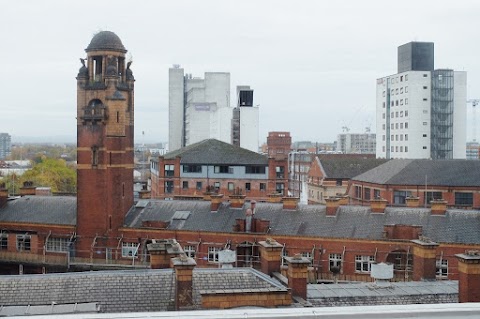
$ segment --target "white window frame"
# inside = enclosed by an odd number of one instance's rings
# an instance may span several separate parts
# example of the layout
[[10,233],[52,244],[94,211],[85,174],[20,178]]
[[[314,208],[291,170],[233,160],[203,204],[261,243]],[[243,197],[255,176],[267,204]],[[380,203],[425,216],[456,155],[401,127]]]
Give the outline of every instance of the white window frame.
[[[27,234],[17,234],[16,237],[16,245],[17,251],[31,251],[31,236]],[[26,243],[28,240],[28,250]]]
[[371,271],[371,263],[372,265],[375,261],[375,257],[374,256],[362,255],[356,255],[355,258],[355,272],[360,273],[370,273]]
[[221,247],[209,246],[208,248],[207,261],[213,263],[217,263],[219,262],[218,257],[218,253],[221,249]]
[[185,245],[184,247],[184,251],[187,257],[194,258],[196,257],[196,251],[195,246],[191,245]]
[[122,257],[125,258],[138,258],[138,252],[140,245],[139,243],[135,242],[122,242]]
[[70,242],[69,238],[55,237],[49,237],[46,243],[46,247],[45,247],[47,252],[68,252],[69,250],[69,246]]
[[342,255],[343,254],[337,253],[332,253],[330,254],[329,255],[329,271],[333,270],[332,269],[332,267],[337,267],[340,269],[341,269],[343,260]]
[[436,260],[436,279],[448,279],[448,260],[446,259],[439,259],[441,260]]

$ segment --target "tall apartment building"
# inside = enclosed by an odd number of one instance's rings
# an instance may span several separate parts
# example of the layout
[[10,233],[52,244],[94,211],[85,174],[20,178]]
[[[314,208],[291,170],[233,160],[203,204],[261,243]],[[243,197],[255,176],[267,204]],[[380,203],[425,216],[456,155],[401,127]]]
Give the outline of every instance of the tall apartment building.
[[10,156],[11,152],[11,136],[7,133],[0,133],[0,159],[4,159],[9,156]]
[[231,129],[232,109],[230,106],[230,74],[223,72],[206,72],[203,79],[194,77],[190,74],[184,74],[184,69],[176,65],[169,69],[169,150],[172,151],[206,139],[212,138],[229,143],[231,142]]
[[344,154],[376,154],[376,134],[368,133],[343,133],[338,135],[337,136],[337,150]]
[[377,79],[376,102],[376,158],[424,158],[441,159],[466,158],[466,72],[447,69],[434,69],[434,44],[430,42],[411,42],[398,47],[398,73],[393,75]]
[[259,108],[253,104],[253,90],[248,86],[237,86],[237,106],[233,109],[232,126],[232,144],[254,152],[258,152],[259,144],[258,132],[259,128]]

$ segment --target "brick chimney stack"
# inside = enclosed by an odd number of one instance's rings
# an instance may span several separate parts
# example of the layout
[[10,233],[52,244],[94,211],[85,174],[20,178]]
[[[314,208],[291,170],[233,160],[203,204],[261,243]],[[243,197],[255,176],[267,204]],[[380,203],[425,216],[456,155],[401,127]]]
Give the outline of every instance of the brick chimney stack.
[[337,210],[340,204],[340,200],[338,198],[334,197],[327,197],[329,198],[325,198],[326,204],[326,215],[329,216],[336,216]]
[[463,254],[457,254],[456,256],[458,260],[459,282],[459,303],[472,302],[480,302],[480,251],[475,250],[473,251],[468,251]]
[[211,207],[211,211],[213,212],[218,211],[218,207],[219,209],[221,202],[222,204],[223,196],[225,195],[221,194],[211,194],[210,197]]
[[431,214],[434,215],[445,215],[447,208],[447,201],[443,200],[433,200],[430,202],[431,206]]
[[293,210],[297,209],[298,204],[299,200],[299,197],[283,197],[282,199],[283,205],[283,209],[289,210]]
[[164,239],[162,240],[156,241],[147,245],[147,248],[150,254],[150,261],[152,269],[161,269],[170,267],[170,261],[172,258],[184,253],[183,249],[178,242],[174,239]]
[[36,193],[36,187],[34,186],[32,181],[25,181],[20,189],[20,194],[21,196],[32,195],[34,196]]
[[370,204],[371,212],[374,213],[384,213],[387,205],[388,201],[382,198],[378,199],[374,199],[370,200]]
[[282,253],[283,246],[274,239],[268,238],[264,241],[259,241],[259,247],[261,259],[260,261],[261,265],[261,271],[266,274],[270,275],[274,272],[280,272],[280,267],[281,263]]
[[288,269],[287,273],[288,281],[288,286],[292,291],[292,295],[300,297],[307,301],[307,285],[308,271],[308,267],[311,263],[310,259],[303,257],[299,254],[297,254],[293,257],[284,257],[288,263]]
[[192,286],[193,280],[193,270],[197,264],[194,259],[186,256],[185,254],[182,254],[178,257],[172,258],[170,262],[170,266],[174,269],[176,282],[175,305],[176,310],[187,310],[192,309],[194,304],[193,299],[193,290]]
[[411,240],[414,244],[413,249],[413,281],[432,280],[436,280],[436,248],[438,247],[438,243],[432,241],[422,236],[417,240]]

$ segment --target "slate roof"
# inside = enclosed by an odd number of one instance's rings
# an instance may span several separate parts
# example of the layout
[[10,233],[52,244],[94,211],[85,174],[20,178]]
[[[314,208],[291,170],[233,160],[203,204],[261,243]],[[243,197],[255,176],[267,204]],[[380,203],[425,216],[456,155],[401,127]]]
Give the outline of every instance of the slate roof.
[[326,175],[326,178],[341,179],[350,179],[354,177],[372,169],[388,161],[389,160],[384,159],[346,158],[338,158],[336,159],[320,159],[320,162]]
[[13,222],[43,224],[70,225],[75,226],[76,224],[76,196],[24,196],[15,199],[7,201],[6,205],[0,209],[0,222]]
[[164,155],[164,159],[174,159],[177,157],[181,157],[180,164],[207,164],[230,165],[268,165],[268,159],[266,156],[220,141],[213,139],[207,139],[175,151],[170,152]]
[[468,160],[439,160],[417,159],[394,159],[353,178],[352,180],[377,184],[400,185],[426,185],[424,184],[439,186],[466,187],[480,187],[480,161]]
[[87,48],[84,50],[87,52],[91,51],[104,50],[108,50],[121,52],[125,53],[127,51],[123,45],[121,40],[114,32],[108,31],[102,31],[95,34]]
[[[162,311],[173,310],[175,277],[172,269],[161,269],[157,270],[102,271],[88,272],[44,274],[40,275],[6,276],[0,276],[0,302],[1,306],[16,305],[50,305],[54,302],[58,304],[90,303],[94,302],[98,304],[101,312],[129,312]],[[268,288],[276,290],[286,291],[286,289],[273,279],[251,268],[211,269],[202,269],[196,268],[193,272],[193,291],[194,309],[200,309],[201,303],[200,291],[234,289],[250,289],[253,291]]]
[[[340,206],[335,217],[326,216],[325,205],[299,205],[298,210],[284,210],[282,204],[270,203],[257,203],[256,210],[256,218],[270,221],[270,235],[288,235],[311,236],[331,238],[350,238],[383,240],[384,225],[404,224],[423,226],[422,234],[435,241],[443,243],[453,243],[480,244],[480,211],[472,210],[448,210],[444,216],[431,215],[430,210],[425,208],[387,207],[384,214],[372,214],[370,208],[366,206]],[[226,202],[222,203],[217,212],[211,212],[209,202],[201,201],[170,201],[152,200],[143,208],[137,208],[130,211],[126,216],[125,223],[127,227],[142,228],[142,221],[161,221],[170,222],[168,229],[179,229],[196,231],[231,232],[237,220],[245,218],[245,211],[250,205],[246,203],[243,209],[233,208]],[[176,211],[190,211],[189,218],[180,222],[176,221],[172,218]]]

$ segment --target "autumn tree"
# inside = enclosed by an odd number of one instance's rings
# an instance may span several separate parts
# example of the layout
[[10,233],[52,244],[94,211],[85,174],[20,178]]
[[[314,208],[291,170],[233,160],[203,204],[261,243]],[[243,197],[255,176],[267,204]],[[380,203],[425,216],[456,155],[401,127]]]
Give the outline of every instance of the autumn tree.
[[26,181],[32,181],[35,186],[51,187],[52,192],[69,193],[76,193],[76,172],[74,168],[67,165],[65,161],[61,159],[41,158],[33,167],[33,168],[25,172],[20,179],[22,184]]

